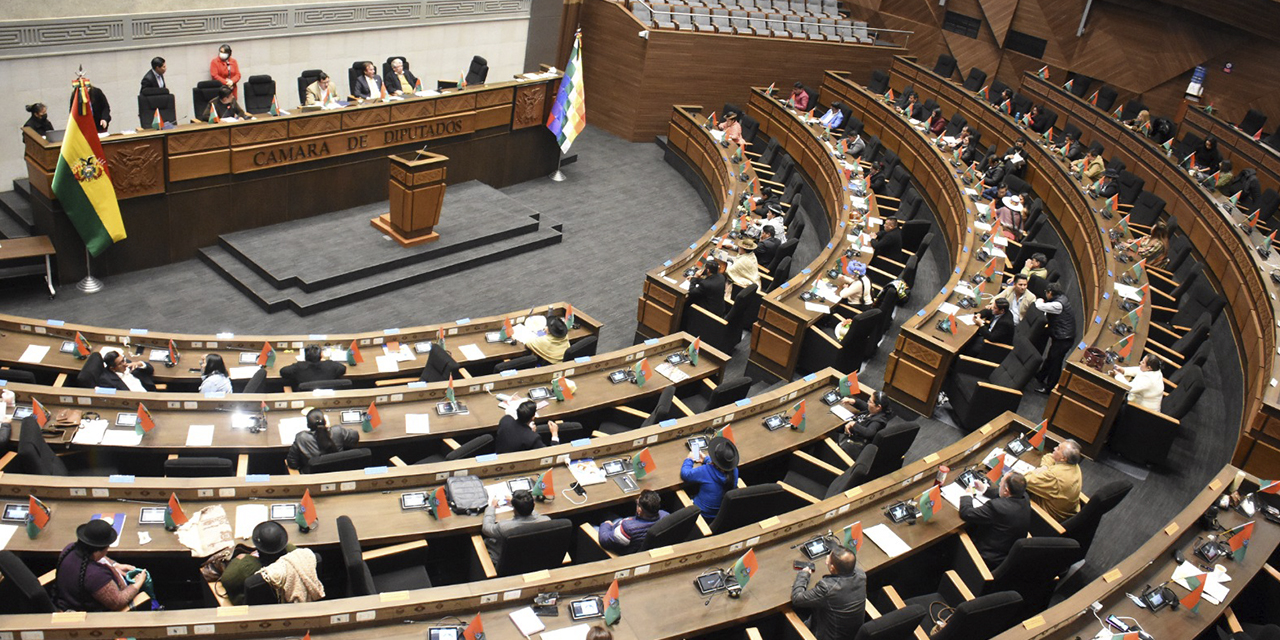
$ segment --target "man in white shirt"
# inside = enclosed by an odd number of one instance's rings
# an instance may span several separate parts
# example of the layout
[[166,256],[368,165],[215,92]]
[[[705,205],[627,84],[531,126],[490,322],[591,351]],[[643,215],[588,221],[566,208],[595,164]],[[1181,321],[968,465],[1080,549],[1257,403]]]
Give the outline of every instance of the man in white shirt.
[[359,76],[352,85],[352,89],[355,96],[361,100],[374,99],[381,97],[383,84],[382,80],[375,72],[375,65],[371,62],[365,62],[363,75]]
[[103,357],[104,369],[98,377],[97,386],[113,388],[124,391],[145,392],[153,392],[157,390],[153,381],[154,369],[148,362],[135,362],[128,360],[120,351],[110,351]]
[[1119,381],[1128,385],[1129,389],[1127,399],[1151,411],[1160,413],[1162,409],[1162,403],[1164,391],[1164,381],[1159,358],[1153,354],[1147,354],[1142,359],[1137,367],[1113,367],[1112,374]]
[[1019,324],[1034,303],[1036,298],[1028,289],[1028,276],[1018,274],[1013,277],[1012,284],[994,297],[1006,299],[1010,304],[1009,308],[1014,324]]
[[772,227],[774,231],[774,236],[780,242],[786,242],[784,218],[781,207],[775,204],[769,204],[766,210],[766,217],[755,222],[755,226],[762,228],[766,226]]

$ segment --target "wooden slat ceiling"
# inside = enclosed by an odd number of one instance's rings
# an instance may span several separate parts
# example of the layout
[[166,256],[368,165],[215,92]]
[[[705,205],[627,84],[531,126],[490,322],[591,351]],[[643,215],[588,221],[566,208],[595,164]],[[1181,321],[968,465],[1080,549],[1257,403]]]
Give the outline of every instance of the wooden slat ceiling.
[[[1205,18],[1228,25],[1234,28],[1275,41],[1280,41],[1280,0],[1154,0],[1154,2],[1197,14]],[[1103,0],[1109,3],[1126,6],[1134,6],[1133,0]]]

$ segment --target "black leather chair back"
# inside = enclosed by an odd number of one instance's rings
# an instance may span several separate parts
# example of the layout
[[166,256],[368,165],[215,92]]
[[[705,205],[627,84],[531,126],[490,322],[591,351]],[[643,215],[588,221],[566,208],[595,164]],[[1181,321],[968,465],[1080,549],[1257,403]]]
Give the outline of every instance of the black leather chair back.
[[688,540],[696,528],[697,518],[702,512],[695,506],[690,506],[681,509],[661,519],[649,528],[641,546],[642,551],[658,548],[675,544]]
[[[930,220],[916,220],[922,208],[926,208],[919,192],[912,186],[908,186],[901,197],[898,210],[894,215],[903,225],[904,246],[906,245],[908,233],[904,225],[914,222],[924,222],[927,228],[933,224]],[[925,232],[917,232],[911,236],[918,242]]]
[[1013,109],[1015,113],[1028,114],[1033,106],[1032,100],[1024,94],[1015,92],[1013,98]]
[[483,85],[486,81],[489,67],[485,58],[477,55],[472,58],[465,80],[468,85]]
[[955,136],[968,124],[966,118],[961,114],[957,112],[950,119],[947,126],[944,130],[943,135],[951,137]]
[[886,92],[888,88],[889,78],[888,74],[882,70],[876,69],[871,72],[870,80],[867,85],[867,89],[870,93],[877,94],[882,94]]
[[522,525],[505,537],[501,554],[494,566],[498,576],[508,576],[561,567],[564,556],[573,550],[575,539],[575,528],[569,519],[554,519]]
[[910,174],[901,164],[897,164],[893,170],[890,179],[886,185],[886,191],[885,195],[895,198],[900,198],[910,184]]
[[786,233],[788,240],[797,240],[801,238],[807,226],[807,223],[804,216],[795,216],[794,219],[787,227]]
[[[798,245],[798,240],[794,238],[788,237],[786,241],[781,244],[774,258],[767,267],[771,275],[777,270],[782,260],[791,258],[794,254]],[[774,276],[775,284],[780,284]]]
[[1121,120],[1131,120],[1137,117],[1140,112],[1147,109],[1146,105],[1140,101],[1135,99],[1127,102],[1123,105],[1121,112]]
[[770,517],[777,516],[798,506],[796,498],[776,483],[769,483],[731,490],[725,493],[719,510],[715,518],[708,524],[713,535],[748,525]]
[[1082,506],[1079,512],[1062,523],[1066,536],[1076,541],[1083,553],[1087,554],[1102,518],[1122,501],[1133,488],[1132,483],[1126,480],[1118,480],[1109,483],[1090,494],[1088,502]]
[[276,84],[270,75],[254,75],[249,77],[247,81],[243,86],[245,105],[245,110],[251,114],[268,113],[276,93]]
[[208,104],[212,100],[218,97],[219,90],[223,85],[219,82],[215,80],[198,81],[192,92],[194,117],[199,119],[202,111]]
[[587,336],[571,344],[566,350],[564,360],[569,361],[579,357],[595,355],[597,353],[598,339],[596,336]]
[[353,96],[356,95],[355,86],[358,78],[364,74],[364,66],[367,61],[355,61],[348,70],[348,78],[349,94]]
[[101,354],[97,352],[92,352],[85,360],[80,370],[76,375],[75,382],[76,386],[84,388],[92,388],[96,387],[99,376],[106,369]]
[[746,398],[749,393],[752,382],[751,378],[743,376],[728,379],[722,382],[712,389],[708,397],[707,405],[704,411],[709,411],[713,409],[725,406]]
[[1211,285],[1202,279],[1189,289],[1188,295],[1180,298],[1175,297],[1178,302],[1178,309],[1173,318],[1172,323],[1181,326],[1189,326],[1200,319],[1201,314],[1208,312],[1210,316],[1210,324],[1215,321],[1225,305],[1225,299],[1214,290]]
[[1183,366],[1182,376],[1177,388],[1170,390],[1168,395],[1163,399],[1161,413],[1179,420],[1187,414],[1199,399],[1205,388],[1202,371],[1200,367],[1192,365]]
[[320,473],[340,471],[349,471],[362,469],[372,466],[372,451],[367,448],[356,448],[333,453],[324,454],[311,458],[306,470],[307,473]]
[[1038,612],[1048,608],[1050,596],[1056,584],[1055,579],[1084,556],[1079,543],[1071,538],[1035,537],[1021,539],[1015,542],[1006,559],[992,571],[992,581],[985,587],[989,591],[1015,591],[1022,596],[1026,610]]
[[661,422],[671,416],[673,412],[675,393],[676,387],[670,386],[663,390],[648,417],[641,423],[640,428],[648,427]]
[[449,452],[445,457],[445,461],[454,461],[479,455],[484,451],[490,448],[494,442],[494,436],[491,434],[482,434],[471,439],[464,443],[456,449]]
[[976,67],[971,67],[963,84],[964,89],[972,93],[979,92],[985,84],[988,76],[986,72]]
[[178,478],[225,477],[233,477],[236,471],[235,464],[232,460],[218,457],[180,457],[164,460],[164,477]]
[[949,81],[950,81],[956,70],[957,65],[954,57],[946,54],[942,54],[938,56],[933,73]]
[[1099,110],[1110,113],[1114,105],[1118,95],[1115,89],[1109,86],[1104,85],[1098,89],[1098,98],[1096,106]]
[[1131,204],[1135,203],[1140,193],[1142,193],[1145,186],[1145,180],[1130,171],[1125,170],[1121,171],[1117,181],[1119,189],[1119,201],[1123,204]]
[[1209,335],[1212,321],[1210,312],[1204,311],[1200,316],[1179,339],[1168,348],[1185,357],[1189,357],[1197,351],[1206,341]]
[[265,387],[265,383],[267,371],[266,368],[260,367],[247,382],[242,393],[261,393]]
[[1092,84],[1095,80],[1091,77],[1074,72],[1068,72],[1068,80],[1072,82],[1071,93],[1080,98],[1085,99],[1090,95],[1090,89]]
[[1166,204],[1165,200],[1151,192],[1141,191],[1134,200],[1134,205],[1129,211],[1130,222],[1147,227],[1152,226],[1164,211]]
[[518,370],[536,367],[539,362],[538,355],[531,354],[511,359],[498,364],[494,368],[494,373],[499,373],[510,370]]
[[977,597],[958,605],[945,627],[930,636],[931,640],[989,640],[1022,620],[1023,598],[1017,591],[1003,591]]
[[741,125],[742,129],[741,134],[748,146],[752,145],[757,135],[759,128],[759,122],[748,114],[741,117]]
[[822,499],[831,498],[870,480],[873,463],[880,449],[874,444],[869,444],[863,447],[854,463],[833,481],[828,487]]
[[838,370],[851,372],[860,371],[864,364],[875,352],[878,340],[874,338],[876,331],[881,325],[880,316],[882,312],[875,307],[862,312],[852,318],[850,326],[841,343],[839,358],[836,364]]
[[427,361],[419,380],[430,383],[448,381],[451,376],[456,379],[462,377],[457,373],[461,367],[448,352],[448,351],[434,343],[428,354]]
[[352,387],[352,380],[343,378],[345,379],[318,380],[304,383],[298,385],[297,391],[311,391],[319,389],[331,390],[342,389],[346,389]]
[[785,257],[778,263],[776,268],[771,271],[773,278],[772,282],[768,284],[766,291],[772,291],[778,287],[789,279],[792,265],[792,257]]
[[336,523],[345,571],[347,586],[346,597],[354,597],[377,594],[372,574],[362,557],[362,550],[358,534],[351,519],[345,515],[337,517]]
[[16,468],[22,473],[37,475],[58,476],[65,476],[69,475],[66,465],[53,451],[45,441],[41,433],[40,427],[34,415],[22,419],[16,461]]
[[1004,183],[1008,188],[1010,193],[1017,194],[1030,193],[1030,187],[1028,183],[1020,177],[1009,173],[1004,179]]
[[1022,390],[1037,372],[1043,363],[1043,356],[1025,336],[1021,338],[1015,334],[1013,343],[1014,349],[1005,357],[1000,366],[991,374],[990,383],[1016,390]]
[[306,104],[306,88],[312,84],[318,81],[319,77],[322,72],[320,69],[309,69],[303,71],[297,79],[298,88],[299,104],[302,105]]
[[138,104],[140,125],[141,129],[151,129],[156,110],[158,109],[163,122],[175,124],[177,119],[175,101],[175,97],[165,88],[149,88],[141,89],[138,99]]
[[[382,65],[382,76],[384,80],[392,75],[392,61],[399,58],[403,64],[403,69],[408,72],[411,68],[410,61],[405,56],[389,56]],[[410,88],[403,88],[404,91],[408,92]]]
[[35,574],[12,551],[0,551],[0,585],[0,612],[5,614],[52,613],[55,609],[48,593]]
[[873,437],[871,444],[876,445],[880,451],[872,463],[869,479],[874,480],[902,468],[906,455],[918,434],[920,427],[916,422],[906,422],[904,423],[891,423]]
[[1010,87],[998,79],[993,79],[990,83],[989,100],[991,104],[999,106],[1004,98],[1001,97],[1006,89],[1010,89]]
[[37,380],[33,372],[18,369],[6,368],[0,370],[0,380],[4,380],[8,382],[12,382],[32,384],[36,384]]
[[908,640],[914,637],[915,630],[928,613],[922,605],[910,605],[903,608],[892,611],[872,620],[868,620],[862,624],[853,640]]

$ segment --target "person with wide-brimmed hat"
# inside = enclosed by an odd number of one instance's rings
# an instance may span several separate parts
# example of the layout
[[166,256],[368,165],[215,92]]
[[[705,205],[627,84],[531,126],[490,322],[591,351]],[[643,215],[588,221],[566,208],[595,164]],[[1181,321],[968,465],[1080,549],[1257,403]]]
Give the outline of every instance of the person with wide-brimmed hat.
[[728,260],[729,264],[726,274],[735,291],[755,285],[759,288],[760,282],[759,264],[755,254],[758,245],[754,239],[744,237],[736,240],[737,255]]
[[564,361],[564,355],[570,345],[568,338],[569,331],[565,320],[560,317],[553,317],[547,323],[545,335],[540,335],[529,340],[524,344],[541,360],[550,364],[556,364]]
[[239,555],[228,564],[220,580],[228,598],[234,606],[245,604],[245,581],[263,568],[269,566],[281,557],[295,550],[295,546],[289,542],[288,531],[277,521],[267,521],[257,524],[252,533],[252,539],[255,549],[253,553]]
[[89,611],[119,610],[126,608],[143,588],[148,578],[146,570],[138,571],[132,580],[126,580],[126,573],[135,570],[134,566],[116,562],[107,557],[108,550],[117,539],[117,533],[109,521],[94,519],[76,528],[76,541],[64,547],[58,560],[54,594],[55,604],[60,610]]
[[1001,225],[1000,229],[1003,236],[1009,240],[1019,241],[1023,235],[1025,218],[1024,214],[1023,195],[1010,193],[995,203],[995,216]]
[[706,451],[699,449],[693,450],[683,463],[680,476],[683,481],[693,483],[698,487],[693,502],[701,511],[705,519],[711,520],[717,515],[725,493],[736,487],[738,479],[737,467],[739,460],[739,453],[733,441],[723,437],[715,437],[708,445]]

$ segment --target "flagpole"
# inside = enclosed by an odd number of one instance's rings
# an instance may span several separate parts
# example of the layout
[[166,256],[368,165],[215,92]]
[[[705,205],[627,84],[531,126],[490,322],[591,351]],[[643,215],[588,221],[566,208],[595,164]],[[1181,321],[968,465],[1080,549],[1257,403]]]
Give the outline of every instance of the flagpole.
[[77,285],[77,289],[82,292],[91,294],[101,291],[104,287],[104,283],[100,280],[94,277],[91,272],[91,257],[86,245],[85,251],[86,263],[86,275]]
[[558,150],[557,169],[550,177],[551,180],[557,182],[562,182],[566,180],[566,175],[562,172],[561,167],[564,155],[562,150]]

